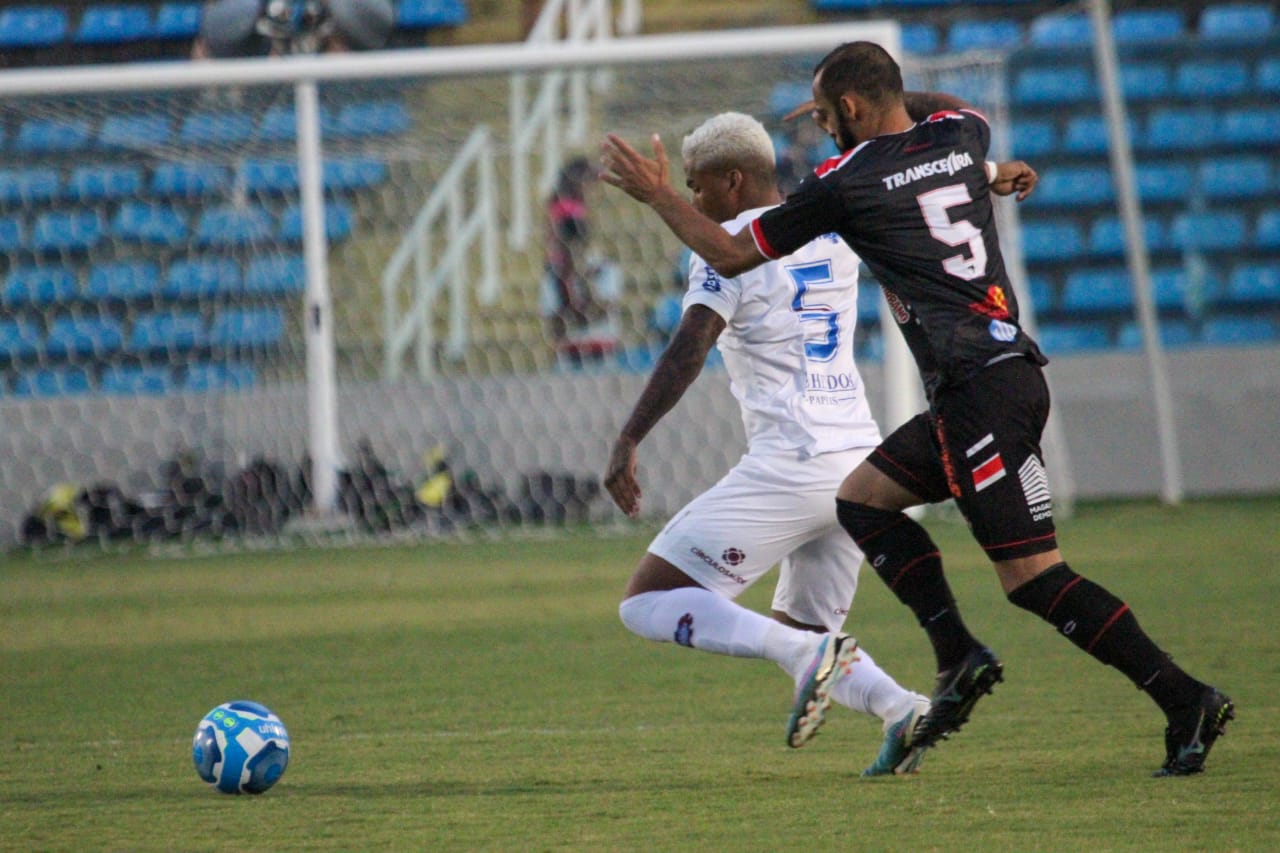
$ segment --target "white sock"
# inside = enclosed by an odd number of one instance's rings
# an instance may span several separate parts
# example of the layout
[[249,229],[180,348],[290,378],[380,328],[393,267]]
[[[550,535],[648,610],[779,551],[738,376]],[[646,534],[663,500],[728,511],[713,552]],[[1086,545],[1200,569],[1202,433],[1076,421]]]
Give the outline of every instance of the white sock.
[[646,592],[625,599],[619,606],[619,614],[624,625],[639,636],[659,642],[673,642],[710,652],[738,657],[763,658],[776,662],[790,673],[795,669],[797,659],[807,663],[821,635],[784,626],[772,619],[738,605],[721,595],[699,587],[684,587],[673,590]]
[[902,687],[878,666],[866,650],[859,647],[857,657],[852,666],[852,670],[838,681],[831,692],[835,701],[854,710],[870,714],[886,722],[893,722],[905,715],[918,696]]

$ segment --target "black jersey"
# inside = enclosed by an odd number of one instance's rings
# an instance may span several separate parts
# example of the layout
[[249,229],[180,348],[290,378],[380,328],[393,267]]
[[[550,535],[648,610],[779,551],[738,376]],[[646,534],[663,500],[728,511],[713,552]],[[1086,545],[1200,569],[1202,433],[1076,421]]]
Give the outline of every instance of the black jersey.
[[839,234],[867,265],[883,287],[930,394],[943,385],[960,382],[988,364],[1013,355],[1024,355],[1042,364],[1047,360],[1018,324],[1018,306],[1000,252],[985,163],[990,141],[990,126],[978,112],[967,110],[938,112],[904,132],[876,137],[819,166],[781,205],[765,213],[751,225],[759,251],[770,259],[784,256],[818,236],[832,232]]

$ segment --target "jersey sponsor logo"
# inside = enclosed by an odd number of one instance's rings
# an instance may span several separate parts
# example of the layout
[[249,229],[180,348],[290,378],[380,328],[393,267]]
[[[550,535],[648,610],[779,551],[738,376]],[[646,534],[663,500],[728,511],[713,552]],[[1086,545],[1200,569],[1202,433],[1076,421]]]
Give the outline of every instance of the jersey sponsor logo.
[[1006,320],[1010,318],[1007,295],[1000,285],[990,285],[983,301],[970,303],[968,307],[977,313],[999,320]]
[[907,308],[897,296],[885,289],[883,292],[894,319],[899,325],[904,325],[910,320],[910,314]]
[[1039,521],[1052,517],[1052,503],[1047,474],[1040,460],[1032,454],[1019,468],[1019,478],[1033,521]]
[[705,279],[701,285],[702,289],[711,292],[720,292],[722,288],[721,281],[717,272],[708,264],[704,265],[705,275]]
[[699,547],[693,546],[690,550],[693,555],[706,564],[714,569],[719,573],[739,584],[744,585],[747,583],[746,579],[740,575],[734,572]]
[[722,560],[731,566],[736,566],[741,564],[746,558],[745,553],[736,547],[731,547],[726,549],[721,556]]
[[691,613],[685,613],[678,621],[676,629],[673,635],[673,641],[680,645],[692,648],[693,644],[692,640],[693,634],[693,617]]
[[920,179],[936,175],[953,175],[961,169],[974,166],[974,162],[971,153],[953,150],[945,157],[923,163],[882,178],[887,191],[907,186]]
[[1004,342],[1011,342],[1017,337],[1017,328],[1012,324],[999,320],[993,319],[989,325],[989,334],[996,340]]

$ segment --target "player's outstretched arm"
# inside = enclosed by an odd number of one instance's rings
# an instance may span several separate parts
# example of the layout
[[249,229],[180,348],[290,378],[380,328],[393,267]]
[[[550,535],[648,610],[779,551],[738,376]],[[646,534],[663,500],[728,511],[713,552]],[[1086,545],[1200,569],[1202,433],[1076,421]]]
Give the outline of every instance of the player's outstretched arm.
[[658,134],[652,136],[654,158],[644,157],[624,140],[611,132],[601,147],[601,180],[624,191],[633,198],[652,207],[677,237],[724,277],[733,277],[761,265],[767,260],[758,250],[748,228],[735,235],[730,235],[720,225],[697,210],[671,186],[669,178],[669,161]]
[[991,191],[1002,196],[1007,196],[1016,193],[1016,201],[1020,202],[1024,200],[1031,194],[1038,182],[1038,175],[1033,168],[1023,161],[1017,160],[997,164],[996,176],[990,183]]
[[971,105],[962,99],[946,93],[932,92],[906,91],[903,98],[904,105],[911,119],[917,122],[922,121],[932,114],[942,111],[950,110],[973,109]]
[[642,493],[636,478],[638,445],[657,423],[672,409],[699,374],[710,350],[726,325],[724,319],[714,311],[702,305],[693,305],[684,314],[675,335],[658,361],[632,412],[612,448],[604,480],[605,487],[618,507],[631,518],[639,514]]

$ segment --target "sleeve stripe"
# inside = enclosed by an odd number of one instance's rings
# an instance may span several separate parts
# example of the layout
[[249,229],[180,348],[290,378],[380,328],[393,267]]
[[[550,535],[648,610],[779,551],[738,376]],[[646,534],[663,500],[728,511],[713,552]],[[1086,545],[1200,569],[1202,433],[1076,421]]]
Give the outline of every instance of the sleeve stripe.
[[751,222],[750,227],[752,236],[758,251],[765,257],[771,260],[775,260],[782,256],[770,244],[760,228],[760,220],[757,218]]

